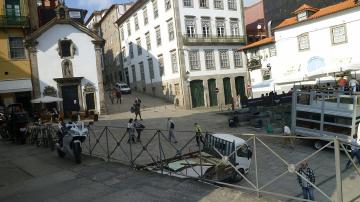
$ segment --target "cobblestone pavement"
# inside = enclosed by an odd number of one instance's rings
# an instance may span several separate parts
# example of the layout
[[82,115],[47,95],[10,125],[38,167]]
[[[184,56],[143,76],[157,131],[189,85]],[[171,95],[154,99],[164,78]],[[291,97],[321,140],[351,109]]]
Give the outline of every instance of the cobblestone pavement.
[[260,198],[259,199],[252,194],[248,194],[227,188],[223,188],[190,180],[175,178],[149,172],[132,170],[127,166],[116,163],[106,163],[99,159],[84,157],[82,165],[77,165],[69,158],[61,159],[57,157],[55,152],[51,152],[47,149],[27,145],[23,146],[11,144],[0,140],[0,201],[8,202],[23,201],[35,202],[50,201],[107,201],[136,202],[140,201],[149,202],[165,202],[200,201],[204,202],[233,201],[249,202],[254,201],[269,201],[269,199]]
[[[256,130],[250,127],[230,128],[227,125],[227,117],[219,114],[219,109],[207,109],[187,110],[177,109],[173,106],[150,96],[139,94],[133,95],[125,95],[123,104],[114,104],[109,106],[110,110],[113,114],[102,117],[100,121],[94,125],[98,135],[103,126],[113,126],[108,129],[115,137],[113,144],[110,148],[115,148],[115,141],[119,140],[125,132],[125,129],[120,127],[126,127],[127,120],[135,116],[129,112],[132,103],[137,95],[142,101],[143,106],[142,115],[147,129],[164,129],[163,134],[167,135],[166,128],[167,118],[171,117],[175,120],[176,126],[178,143],[175,147],[178,149],[185,145],[194,136],[193,132],[193,123],[198,122],[204,131],[234,134],[245,139],[250,138],[242,134],[254,134],[267,135],[262,131]],[[311,142],[303,140],[296,140],[294,148],[285,145],[283,141],[278,138],[273,138],[269,135],[259,139],[266,144],[266,146],[257,140],[257,154],[259,181],[259,187],[263,186],[280,174],[287,170],[287,166],[266,147],[269,147],[289,163],[297,163],[315,151],[312,147]],[[332,149],[325,149],[309,160],[309,164],[314,170],[316,174],[316,183],[322,191],[329,195],[332,199],[336,199],[334,152]],[[360,178],[353,168],[345,170],[345,166],[347,159],[346,155],[341,153],[341,167],[342,171],[344,198],[344,202],[360,195],[360,189],[358,189],[360,182]],[[300,197],[301,191],[297,183],[295,174],[288,173],[272,184],[267,187],[263,190]],[[149,151],[155,158],[159,158],[159,153],[158,142],[153,140],[149,145]],[[146,152],[142,152],[135,163],[143,164],[152,162],[152,160]],[[177,151],[170,145],[165,143],[162,148],[168,157],[174,157]],[[156,131],[150,130],[142,133],[142,143],[148,143]],[[254,184],[256,184],[254,161],[247,177]],[[125,162],[127,161],[123,152],[117,150],[113,155],[116,159],[120,159]],[[183,149],[190,152],[198,149],[194,141]],[[133,155],[140,154],[143,147],[139,144],[133,146]],[[327,201],[321,194],[315,190],[316,199],[320,201]],[[129,145],[124,141],[122,145],[129,155]],[[247,187],[252,186],[244,180],[238,184]],[[164,138],[162,141],[167,142]]]

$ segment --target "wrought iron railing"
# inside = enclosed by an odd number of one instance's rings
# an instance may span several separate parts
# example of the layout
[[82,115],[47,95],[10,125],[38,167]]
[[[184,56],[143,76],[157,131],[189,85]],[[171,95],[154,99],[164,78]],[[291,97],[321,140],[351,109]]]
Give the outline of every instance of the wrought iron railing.
[[2,15],[4,16],[0,16],[0,27],[29,27],[30,25],[29,18],[25,16],[6,16]]
[[[345,187],[350,187],[349,182],[353,183],[360,178],[360,169],[356,164],[346,148],[348,143],[335,138],[300,137],[294,136],[270,135],[238,134],[233,134],[243,139],[252,151],[252,161],[247,174],[237,168],[237,164],[232,161],[230,157],[237,154],[241,147],[237,148],[226,156],[217,148],[213,148],[220,160],[212,164],[214,170],[222,170],[224,165],[238,175],[242,180],[238,182],[223,181],[209,178],[209,172],[203,172],[203,167],[209,166],[209,161],[205,161],[210,155],[204,153],[202,146],[196,145],[194,131],[176,131],[177,137],[184,137],[176,143],[168,140],[168,131],[157,129],[146,129],[142,131],[141,140],[135,143],[131,141],[128,129],[124,127],[106,126],[95,125],[89,125],[89,132],[87,140],[83,144],[83,153],[109,161],[121,162],[135,169],[149,170],[170,176],[183,177],[256,193],[258,197],[262,195],[269,195],[284,200],[311,201],[302,198],[301,189],[297,183],[297,179],[301,179],[312,186],[316,195],[316,201],[355,201],[360,197],[359,189],[353,189],[349,192]],[[316,182],[310,181],[299,172],[299,166],[305,161],[310,162],[310,167],[315,170]],[[48,126],[33,126],[31,137],[37,137],[36,132],[46,131],[39,137],[47,137],[49,132],[54,135],[53,127]],[[321,148],[314,151],[307,149],[300,143],[316,140],[326,141]],[[348,160],[354,169],[348,169],[344,166]],[[330,146],[334,146],[334,151],[326,150]],[[201,161],[194,162],[193,157],[198,157]],[[175,167],[181,167],[187,169],[172,169]],[[209,145],[206,138],[204,145]]]
[[231,44],[240,44],[245,43],[245,37],[243,36],[227,36],[207,35],[194,34],[190,35],[183,35],[183,41],[185,45],[188,44],[193,44],[212,43]]

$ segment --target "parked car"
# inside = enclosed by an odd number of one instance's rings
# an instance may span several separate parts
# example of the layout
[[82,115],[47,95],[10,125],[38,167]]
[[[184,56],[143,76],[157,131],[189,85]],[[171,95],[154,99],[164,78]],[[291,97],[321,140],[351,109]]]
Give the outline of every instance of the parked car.
[[119,91],[124,94],[131,94],[131,90],[129,86],[125,83],[116,83],[115,86],[116,90]]

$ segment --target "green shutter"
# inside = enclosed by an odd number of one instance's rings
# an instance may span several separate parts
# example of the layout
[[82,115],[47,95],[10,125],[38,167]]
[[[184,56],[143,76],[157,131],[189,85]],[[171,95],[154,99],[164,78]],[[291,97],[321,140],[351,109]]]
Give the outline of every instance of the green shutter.
[[225,102],[226,106],[228,104],[232,104],[232,98],[231,87],[230,78],[224,78],[223,80],[224,92]]
[[193,108],[200,107],[205,105],[204,102],[204,95],[203,82],[200,80],[194,80],[196,81],[191,81],[190,86],[191,89],[192,105]]
[[217,106],[218,104],[217,100],[216,85],[216,80],[214,79],[209,79],[208,81],[209,97],[210,102],[210,106]]

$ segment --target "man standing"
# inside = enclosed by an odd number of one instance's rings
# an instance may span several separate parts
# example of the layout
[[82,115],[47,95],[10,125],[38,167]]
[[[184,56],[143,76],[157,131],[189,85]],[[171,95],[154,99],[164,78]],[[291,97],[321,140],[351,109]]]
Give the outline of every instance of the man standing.
[[338,80],[339,91],[343,91],[341,92],[345,91],[345,87],[347,83],[347,81],[348,80],[344,79],[343,75],[339,81]]
[[175,130],[175,122],[170,118],[168,118],[168,125],[167,123],[168,131],[168,137],[170,144],[172,141],[171,139],[173,138],[174,139],[174,143],[178,143],[177,142],[175,135],[174,128]]
[[140,120],[142,120],[141,113],[141,108],[140,110],[141,106],[141,100],[138,98],[137,97],[134,103],[134,110],[135,114],[135,118],[136,120],[139,115]]
[[[353,135],[353,139],[351,141],[351,152],[350,156],[352,160],[355,156],[356,156],[359,163],[360,163],[359,144],[358,145],[357,135],[355,135],[357,134]],[[351,160],[349,159],[346,165],[346,169],[348,169],[349,168],[351,164]]]
[[117,90],[116,92],[117,104],[121,103],[119,104],[121,104],[122,101],[121,100],[122,95],[120,90]]
[[140,136],[141,138],[141,133],[144,129],[145,127],[141,121],[136,119],[134,121],[134,127],[138,135],[137,136],[137,142],[141,142]]
[[[314,197],[314,189],[312,185],[313,184],[315,183],[315,176],[313,171],[309,166],[308,168],[308,163],[305,161],[300,164],[300,168],[298,171],[299,175],[297,176],[298,182],[303,192],[303,198],[306,199],[311,200],[315,200]],[[311,182],[312,184],[308,183]]]
[[132,117],[131,120],[130,118],[127,126],[127,131],[129,136],[128,143],[130,144],[132,143],[130,142],[135,143],[135,130],[134,125]]
[[200,140],[203,144],[204,146],[205,144],[205,143],[203,139],[202,132],[202,130],[199,124],[197,123],[194,124],[195,130],[195,134],[196,138],[197,146],[200,146]]
[[357,85],[359,85],[358,81],[356,79],[352,78],[349,82],[349,86],[351,87],[353,93],[357,92],[356,91]]
[[290,144],[291,147],[295,146],[294,145],[293,140],[294,139],[290,137],[291,135],[291,129],[286,125],[284,125],[284,128],[283,135],[286,137],[284,142],[286,143],[284,144]]

